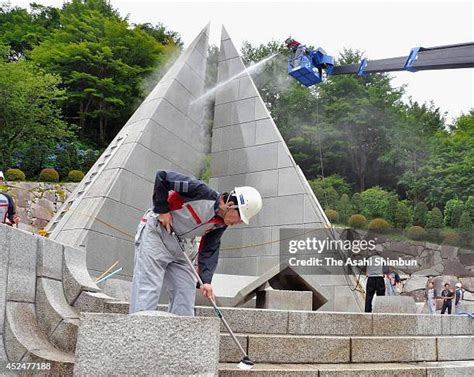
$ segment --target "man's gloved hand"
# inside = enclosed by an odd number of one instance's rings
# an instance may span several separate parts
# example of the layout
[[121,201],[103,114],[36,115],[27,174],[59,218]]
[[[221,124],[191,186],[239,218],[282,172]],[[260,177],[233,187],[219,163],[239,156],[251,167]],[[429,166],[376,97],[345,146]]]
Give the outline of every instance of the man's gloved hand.
[[172,217],[170,212],[166,213],[164,213],[158,214],[158,219],[167,231],[169,233],[171,233],[171,227],[173,224]]
[[207,283],[204,283],[200,288],[200,289],[202,293],[206,298],[210,298],[213,300],[215,300],[215,298],[212,285]]

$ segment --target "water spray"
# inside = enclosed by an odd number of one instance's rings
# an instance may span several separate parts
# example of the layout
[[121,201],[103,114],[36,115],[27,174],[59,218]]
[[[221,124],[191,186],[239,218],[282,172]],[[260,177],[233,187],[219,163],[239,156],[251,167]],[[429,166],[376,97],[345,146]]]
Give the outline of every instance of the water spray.
[[218,90],[222,88],[232,81],[240,76],[245,73],[249,74],[257,70],[257,69],[265,64],[280,53],[276,53],[263,59],[249,67],[245,68],[241,71],[234,75],[230,78],[223,82],[218,84],[190,103],[192,105],[207,98],[212,95]]

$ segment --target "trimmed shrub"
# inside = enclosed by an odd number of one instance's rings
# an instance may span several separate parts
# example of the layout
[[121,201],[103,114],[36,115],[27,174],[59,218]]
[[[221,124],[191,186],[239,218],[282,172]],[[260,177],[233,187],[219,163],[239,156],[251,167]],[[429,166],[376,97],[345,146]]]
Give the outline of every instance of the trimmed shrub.
[[409,239],[416,240],[420,240],[426,237],[426,232],[424,228],[420,226],[412,226],[408,228],[406,234]]
[[59,173],[54,169],[48,168],[44,168],[40,173],[39,179],[43,182],[58,182],[59,180]]
[[8,169],[5,174],[7,180],[10,181],[25,181],[26,179],[25,173],[22,170],[18,169]]
[[82,171],[78,170],[71,170],[68,174],[68,181],[73,182],[79,182],[83,179],[85,175]]
[[410,224],[410,212],[408,206],[403,202],[399,202],[397,206],[397,209],[395,217],[395,224],[397,228],[404,229]]
[[326,209],[325,213],[328,218],[328,220],[332,223],[334,223],[338,222],[339,218],[339,215],[337,211],[332,209]]
[[444,235],[443,244],[446,244],[454,246],[459,246],[460,242],[460,234],[455,231],[450,230],[450,231],[445,232]]
[[371,220],[368,226],[369,231],[372,231],[376,233],[386,233],[390,229],[390,225],[385,219],[379,218],[378,218]]
[[367,220],[364,215],[359,214],[355,214],[351,216],[348,222],[351,227],[351,228],[360,229],[364,229],[367,225]]
[[413,215],[413,225],[422,227],[426,226],[427,219],[428,209],[427,205],[423,202],[420,202],[416,204]]

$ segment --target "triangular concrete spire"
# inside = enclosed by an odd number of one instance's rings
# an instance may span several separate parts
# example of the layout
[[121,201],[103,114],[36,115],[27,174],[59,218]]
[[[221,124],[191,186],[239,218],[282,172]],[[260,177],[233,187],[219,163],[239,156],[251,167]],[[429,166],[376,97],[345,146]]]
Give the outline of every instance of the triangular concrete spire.
[[207,62],[209,28],[208,24],[173,65],[133,115],[91,170],[73,195],[84,191],[52,231],[51,238],[70,245],[86,247],[88,266],[92,273],[98,273],[105,270],[117,260],[124,269],[121,275],[128,278],[132,275],[134,254],[133,239],[136,227],[144,211],[151,206],[152,191],[155,174],[160,169],[169,169],[192,175],[198,175],[203,167],[205,157],[210,151],[210,133],[203,121],[203,101],[194,102],[204,91]]
[[[211,185],[221,192],[232,190],[236,186],[248,185],[257,188],[263,196],[263,208],[259,215],[251,221],[251,225],[229,228],[224,234],[218,272],[222,273],[259,276],[280,262],[279,249],[280,228],[290,227],[305,228],[324,228],[330,225],[323,210],[299,167],[297,166],[266,107],[251,77],[246,71],[238,52],[223,26],[218,69],[218,85],[232,79],[217,92],[215,102],[214,124],[211,148]],[[355,304],[341,270],[340,282],[343,296],[349,296],[343,304],[351,307]],[[325,295],[331,300],[327,309],[335,309],[334,278]],[[354,310],[358,310],[357,306],[353,306]]]

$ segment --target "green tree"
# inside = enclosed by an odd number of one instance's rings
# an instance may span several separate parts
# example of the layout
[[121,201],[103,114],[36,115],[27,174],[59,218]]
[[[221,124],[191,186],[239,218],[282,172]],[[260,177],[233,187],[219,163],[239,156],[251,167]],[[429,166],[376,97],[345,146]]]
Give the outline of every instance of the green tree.
[[[444,213],[445,213],[445,217],[444,222],[446,226],[452,226],[452,224],[457,224],[459,221],[460,213],[462,214],[463,208],[464,210],[464,205],[462,201],[458,199],[452,199],[448,201],[447,200]],[[457,213],[453,216],[454,209],[460,207],[461,209],[456,211]],[[456,227],[455,225],[454,228]]]
[[429,214],[428,218],[427,219],[426,228],[430,237],[436,240],[440,239],[440,234],[441,228],[442,230],[444,226],[443,219],[443,215],[440,209],[436,207],[434,207]]
[[7,60],[14,61],[24,58],[31,49],[38,44],[55,28],[60,27],[59,16],[59,9],[53,7],[49,7],[34,3],[30,4],[31,12],[19,7],[11,7],[9,3],[2,3],[0,6],[0,43],[10,47],[7,56]]
[[348,221],[349,217],[353,214],[353,210],[351,204],[350,198],[349,198],[348,194],[343,194],[340,199],[337,205],[337,209],[339,216],[339,221],[345,225]]
[[436,135],[436,141],[433,145],[433,156],[424,167],[418,185],[425,193],[427,202],[433,205],[442,205],[451,199],[457,198],[461,200],[467,200],[469,196],[474,196],[474,172],[472,168],[474,165],[474,109],[467,115],[460,116],[452,126],[447,130],[438,131]]
[[357,193],[354,193],[351,199],[352,206],[356,214],[361,214],[363,210],[363,202],[362,197],[360,193],[356,192]]
[[403,202],[399,202],[397,206],[397,210],[395,216],[395,223],[397,228],[404,229],[410,224],[411,218],[408,206]]
[[386,216],[388,204],[390,196],[388,192],[379,187],[374,187],[369,189],[368,189],[361,193],[362,198],[364,207],[362,213],[365,216],[369,219],[379,218],[383,218]]
[[[72,133],[67,130],[67,125],[62,119],[60,104],[64,99],[64,91],[58,88],[60,80],[57,76],[46,73],[29,62],[20,61],[11,63],[0,62],[0,140],[2,140],[2,148],[0,148],[0,165],[4,168],[20,165],[22,160],[33,165],[26,169],[28,177],[36,175],[46,162],[49,155],[53,153],[55,145],[61,140],[72,137]],[[23,157],[31,155],[28,159]]]
[[426,182],[422,179],[426,173],[426,167],[433,155],[433,147],[436,142],[436,133],[444,129],[445,117],[441,114],[439,109],[432,103],[420,105],[418,102],[414,102],[410,100],[408,104],[400,105],[397,110],[397,119],[396,126],[392,130],[390,140],[390,147],[385,150],[382,159],[391,163],[397,176],[398,184],[399,189],[403,189],[408,197],[415,202],[423,201],[426,196]]
[[461,217],[464,212],[464,206],[456,206],[458,207],[454,207],[451,214],[451,220],[450,224],[451,228],[455,229],[456,228],[459,226],[460,220]]
[[181,47],[184,45],[178,32],[168,30],[164,24],[160,23],[153,25],[150,23],[145,23],[141,24],[134,25],[136,29],[143,31],[151,36],[157,41],[163,45],[168,45],[174,47],[176,46]]
[[144,76],[150,73],[162,56],[162,45],[151,36],[138,28],[130,28],[126,19],[122,19],[106,0],[73,0],[63,6],[60,19],[62,28],[54,30],[43,42],[32,50],[31,55],[33,60],[49,71],[59,74],[64,81],[68,99],[67,113],[75,120],[76,115],[81,135],[98,138],[103,146],[114,135],[109,135],[109,123],[119,117],[122,112],[128,110],[134,105],[133,100],[140,97],[141,91],[140,83]]
[[428,209],[427,205],[423,202],[420,202],[416,204],[413,215],[413,225],[418,226],[425,227],[427,219]]
[[386,213],[385,218],[394,225],[396,224],[396,214],[398,207],[398,198],[396,194],[391,194],[388,200]]
[[462,243],[467,246],[469,246],[473,238],[473,226],[469,213],[466,211],[464,211],[461,216],[459,222],[459,232],[461,236]]
[[[321,99],[324,122],[332,126],[331,130],[326,133],[324,142],[334,146],[332,155],[334,160],[332,163],[336,166],[341,166],[341,160],[348,162],[350,169],[350,173],[355,179],[355,185],[358,191],[364,191],[367,186],[367,179],[373,170],[379,170],[382,162],[379,158],[382,152],[388,145],[388,133],[396,123],[393,108],[400,103],[403,90],[391,87],[390,76],[384,74],[359,77],[354,75],[330,76],[324,84],[320,85]],[[339,55],[338,64],[347,64],[359,62],[363,56],[359,51],[345,50]]]
[[310,180],[309,183],[315,195],[321,204],[325,209],[335,209],[340,197],[336,190],[330,184],[326,183],[323,179],[319,178],[319,179]]
[[468,211],[469,214],[472,221],[474,222],[474,196],[469,196],[466,202],[464,207],[466,211]]

